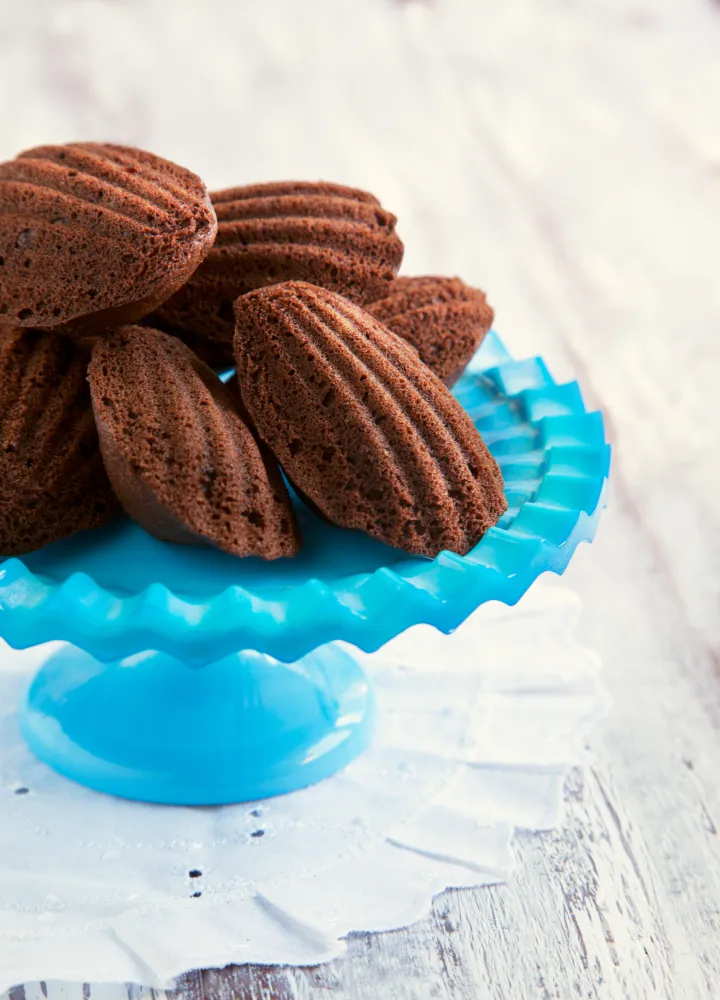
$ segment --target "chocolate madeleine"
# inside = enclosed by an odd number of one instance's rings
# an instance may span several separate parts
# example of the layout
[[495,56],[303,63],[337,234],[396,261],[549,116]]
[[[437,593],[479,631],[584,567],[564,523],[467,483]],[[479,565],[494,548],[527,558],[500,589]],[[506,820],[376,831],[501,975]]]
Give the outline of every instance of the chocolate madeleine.
[[467,285],[458,278],[424,276],[397,278],[382,298],[366,306],[367,310],[391,330],[414,346],[422,359],[446,385],[452,386],[460,376],[492,325],[494,314],[486,299],[485,293]]
[[435,557],[444,548],[463,554],[469,551],[506,510],[501,472],[468,416],[443,384],[421,361],[416,352],[368,313],[335,293],[305,283],[291,282],[252,292],[235,302],[238,380],[244,403],[262,439],[269,445],[293,483],[330,521],[345,527],[359,529],[378,539],[411,552]]
[[383,209],[373,194],[325,182],[278,182],[227,189],[210,194],[218,219],[218,234],[212,251],[187,284],[158,311],[164,321],[214,341],[232,343],[234,324],[232,302],[241,294],[286,280],[302,280],[326,287],[360,303],[381,297],[398,271],[403,255],[403,245],[395,232],[396,217]]
[[287,492],[278,468],[266,450],[261,449],[242,418],[231,391],[184,343],[162,332],[138,326],[125,326],[94,344],[88,376],[102,454],[111,483],[126,512],[156,538],[183,544],[209,544],[237,556],[258,556],[267,560],[296,554],[299,548],[299,534]]
[[0,555],[23,554],[84,529],[98,527],[119,510],[102,463],[86,377],[89,356],[64,338],[33,331],[18,329],[0,331]]
[[205,186],[195,174],[142,150],[110,144],[79,143],[32,148],[0,166],[0,325],[40,328],[86,336],[140,319],[175,292],[200,264],[214,242],[217,223]]

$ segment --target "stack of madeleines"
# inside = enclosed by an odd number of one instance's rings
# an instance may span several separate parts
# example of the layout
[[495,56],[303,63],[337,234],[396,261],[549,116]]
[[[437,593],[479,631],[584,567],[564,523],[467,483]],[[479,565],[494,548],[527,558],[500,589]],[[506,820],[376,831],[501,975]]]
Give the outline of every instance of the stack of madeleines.
[[[403,254],[394,216],[366,192],[324,182],[273,182],[208,193],[199,176],[145,151],[113,144],[77,143],[33,148],[0,167],[0,555],[21,554],[109,520],[121,507],[154,537],[183,544],[208,544],[237,556],[271,559],[296,555],[302,543],[282,471],[299,497],[324,518],[415,554],[467,553],[506,510],[501,473],[470,419],[449,391],[490,327],[493,315],[483,293],[452,277],[397,277]],[[232,366],[237,374],[225,385],[214,370]]]

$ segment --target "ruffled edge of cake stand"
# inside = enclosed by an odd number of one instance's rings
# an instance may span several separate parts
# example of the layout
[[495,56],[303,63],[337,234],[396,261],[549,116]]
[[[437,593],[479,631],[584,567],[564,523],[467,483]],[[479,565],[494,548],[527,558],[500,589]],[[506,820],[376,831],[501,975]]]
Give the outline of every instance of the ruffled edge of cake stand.
[[[577,382],[555,383],[541,358],[513,360],[495,333],[491,333],[456,392],[460,401],[471,391],[469,380],[483,378],[524,414],[538,436],[543,466],[539,486],[528,496],[514,490],[511,467],[503,466],[510,506],[508,513],[465,557],[445,551],[432,560],[409,557],[393,566],[325,581],[315,577],[273,593],[232,586],[204,600],[183,598],[161,583],[153,583],[138,595],[119,596],[99,585],[91,576],[78,571],[59,584],[40,578],[17,557],[0,564],[0,635],[16,649],[54,640],[66,640],[105,662],[151,649],[165,652],[190,665],[201,666],[242,649],[254,649],[290,663],[329,641],[344,640],[370,653],[412,625],[424,623],[450,634],[482,603],[494,599],[513,606],[538,576],[547,571],[562,574],[579,542],[592,540],[605,499],[610,454],[601,413],[587,411]],[[481,425],[482,412],[467,408],[472,418]]]

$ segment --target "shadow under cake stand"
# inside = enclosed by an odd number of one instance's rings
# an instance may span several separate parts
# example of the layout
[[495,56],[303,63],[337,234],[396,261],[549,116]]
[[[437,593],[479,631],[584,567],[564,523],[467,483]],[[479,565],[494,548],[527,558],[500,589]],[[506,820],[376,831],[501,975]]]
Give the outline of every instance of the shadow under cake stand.
[[579,542],[592,540],[603,503],[610,457],[601,414],[586,411],[577,383],[555,384],[541,359],[512,360],[495,334],[490,333],[454,393],[475,423],[503,471],[509,508],[502,520],[464,557],[445,551],[433,560],[409,556],[357,533],[327,525],[297,501],[305,545],[298,558],[271,563],[159,542],[125,517],[22,558],[0,561],[0,635],[17,650],[56,639],[68,643],[52,654],[32,681],[21,709],[21,731],[35,755],[59,772],[93,789],[155,803],[206,805],[255,800],[305,787],[341,769],[368,745],[373,732],[373,695],[353,647],[370,653],[414,624],[426,623],[449,634],[486,600],[515,604],[541,572],[563,572]]

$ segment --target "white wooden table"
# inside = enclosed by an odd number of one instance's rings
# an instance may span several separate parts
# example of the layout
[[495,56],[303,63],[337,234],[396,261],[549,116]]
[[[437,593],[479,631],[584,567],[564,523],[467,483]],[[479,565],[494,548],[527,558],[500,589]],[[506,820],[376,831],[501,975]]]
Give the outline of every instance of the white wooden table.
[[[720,468],[720,6],[716,0],[503,0],[444,0],[398,3],[387,0],[265,0],[261,3],[188,0],[3,0],[0,45],[0,157],[51,139],[108,138],[151,148],[201,172],[211,186],[287,177],[327,178],[372,189],[399,216],[408,273],[457,273],[490,291],[499,330],[516,354],[543,353],[555,373],[580,377],[588,402],[604,408],[615,449],[611,503],[594,546],[581,551],[566,578],[586,600],[582,637],[602,652],[615,705],[609,721],[591,738],[597,764],[568,785],[568,823],[556,834],[519,839],[521,866],[510,885],[444,894],[423,923],[393,934],[352,936],[345,961],[314,970],[245,968],[190,974],[180,986],[181,996],[382,1000],[421,998],[681,998],[720,996]],[[119,995],[99,987],[26,984],[12,998],[100,996]]]

